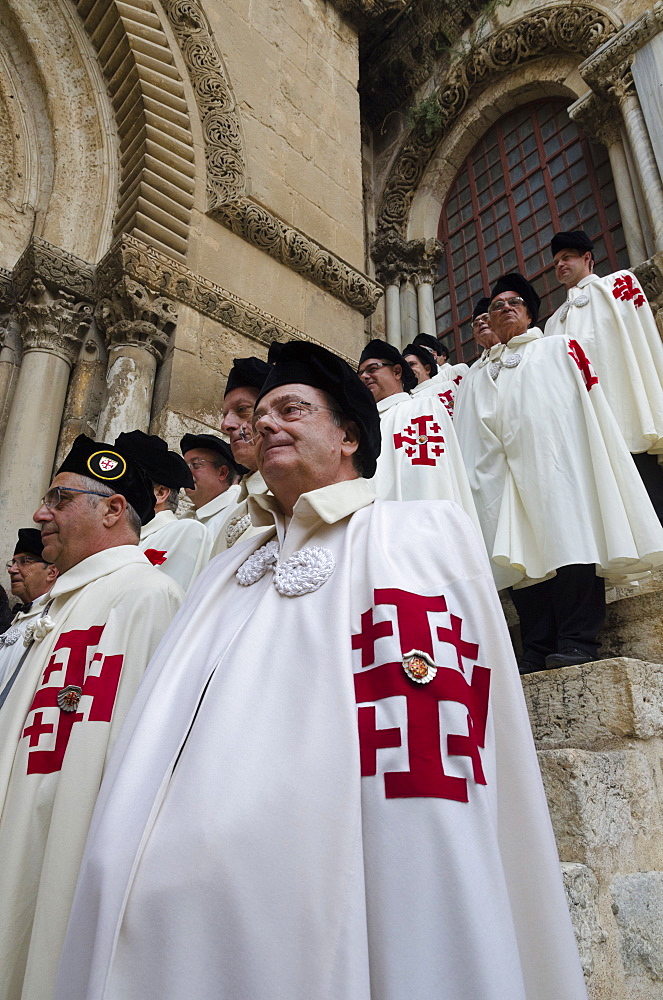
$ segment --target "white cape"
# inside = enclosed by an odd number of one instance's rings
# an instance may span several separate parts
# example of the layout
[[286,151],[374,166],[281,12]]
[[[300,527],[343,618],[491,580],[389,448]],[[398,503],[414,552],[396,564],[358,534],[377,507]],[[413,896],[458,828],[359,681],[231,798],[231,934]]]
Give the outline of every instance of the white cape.
[[193,581],[209,561],[210,553],[210,544],[209,533],[204,525],[195,518],[178,518],[170,509],[157,512],[152,520],[142,528],[139,546],[153,565],[169,576],[186,592]]
[[397,393],[379,401],[377,405],[380,416],[382,445],[375,476],[369,481],[379,498],[391,500],[419,500],[448,499],[459,503],[470,517],[479,532],[479,524],[463,460],[451,419],[445,407],[436,396],[411,396],[406,393]]
[[431,378],[419,383],[411,390],[412,397],[425,398],[431,396],[438,398],[440,402],[444,405],[450,417],[453,417],[454,405],[458,387],[457,383],[447,378],[445,372],[445,378],[439,373]]
[[26,650],[24,643],[24,639],[26,628],[43,613],[45,606],[50,599],[50,593],[41,596],[34,601],[28,611],[17,613],[6,631],[0,637],[0,693],[13,674]]
[[[152,653],[184,596],[174,582],[154,569],[135,545],[123,545],[95,553],[58,577],[48,596],[54,600],[0,713],[0,998],[7,1000],[52,1000],[56,971],[85,840],[107,758]],[[83,689],[79,705],[72,713],[61,709],[57,695],[72,684]]]
[[259,470],[244,476],[240,484],[240,491],[236,505],[231,507],[223,524],[219,531],[210,556],[212,558],[241,541],[245,541],[257,534],[261,533],[264,529],[252,524],[248,510],[248,498],[269,490]]
[[636,278],[630,271],[619,271],[604,277],[589,275],[568,291],[567,300],[546,323],[544,335],[563,335],[577,340],[585,350],[598,374],[605,394],[631,453],[649,452],[663,455],[663,345],[652,311]]
[[[618,584],[663,564],[663,531],[593,370],[579,345],[562,337],[543,337],[540,329],[534,328],[504,344],[494,345],[484,363],[478,362],[463,381],[457,399],[454,424],[462,450],[498,589],[521,583],[534,583],[553,576],[559,566],[595,563],[598,574]],[[491,378],[491,366],[499,366],[503,362],[496,379]]]
[[[102,788],[89,838],[59,973],[57,1000],[409,1000],[585,1000],[586,996],[521,686],[484,550],[466,516],[453,503],[375,503],[363,479],[300,496],[286,534],[272,497],[260,497],[262,524],[276,521],[279,574],[255,572],[241,587],[235,575],[264,539],[238,544],[208,565],[164,639],[134,703]],[[332,553],[335,567],[319,589],[307,589],[292,557],[302,549],[312,557]],[[441,670],[428,685],[406,678],[401,657],[414,646],[428,650]],[[448,540],[444,559],[435,557],[441,536]],[[296,583],[301,596],[286,596]]]

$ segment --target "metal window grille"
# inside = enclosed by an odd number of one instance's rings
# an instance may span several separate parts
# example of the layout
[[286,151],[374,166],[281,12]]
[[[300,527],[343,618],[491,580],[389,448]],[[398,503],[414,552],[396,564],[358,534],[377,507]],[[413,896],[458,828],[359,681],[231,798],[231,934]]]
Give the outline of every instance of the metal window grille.
[[479,353],[472,336],[471,317],[474,302],[488,291],[499,275],[517,269],[533,283],[542,300],[539,325],[561,304],[567,292],[555,279],[548,243],[556,230],[584,229],[595,242],[596,272],[602,275],[629,265],[608,153],[603,146],[591,144],[567,114],[565,99],[528,104],[502,117],[472,150],[450,190],[442,210],[438,235],[446,247],[435,288],[436,333],[452,353],[452,360],[472,361]]

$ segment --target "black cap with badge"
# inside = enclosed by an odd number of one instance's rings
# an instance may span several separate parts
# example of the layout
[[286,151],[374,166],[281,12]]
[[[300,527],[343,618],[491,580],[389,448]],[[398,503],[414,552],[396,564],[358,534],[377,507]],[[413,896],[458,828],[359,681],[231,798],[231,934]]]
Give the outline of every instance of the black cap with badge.
[[187,488],[194,489],[195,485],[192,475],[183,458],[175,452],[169,451],[167,443],[156,435],[149,435],[139,430],[123,432],[116,438],[114,447],[141,466],[153,483],[173,489]]
[[142,468],[115,446],[93,440],[82,434],[77,437],[68,454],[58,469],[57,474],[69,472],[91,478],[109,487],[117,494],[122,495],[137,513],[143,526],[154,517],[155,498],[151,482]]

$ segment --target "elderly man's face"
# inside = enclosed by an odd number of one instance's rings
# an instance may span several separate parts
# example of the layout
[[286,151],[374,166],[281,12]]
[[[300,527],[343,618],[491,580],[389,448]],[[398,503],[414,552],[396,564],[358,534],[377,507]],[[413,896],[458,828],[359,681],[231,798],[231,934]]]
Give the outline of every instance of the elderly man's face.
[[430,366],[425,367],[419,358],[415,355],[406,355],[405,359],[417,378],[418,384],[422,382],[430,379]]
[[356,449],[357,441],[349,441],[347,429],[337,424],[333,416],[334,402],[322,391],[303,384],[292,384],[274,388],[261,399],[254,413],[253,425],[257,436],[258,466],[267,484],[280,501],[283,494],[298,496],[302,493],[357,476],[352,469],[352,455]]
[[521,334],[527,330],[530,320],[530,315],[524,303],[515,304],[512,300],[520,297],[516,291],[504,291],[497,295],[491,302],[489,309],[489,315],[490,327],[502,343],[508,343],[512,338]]
[[195,484],[194,490],[185,488],[186,493],[193,503],[196,510],[205,505],[218,496],[227,491],[231,484],[231,477],[228,465],[224,464],[222,456],[214,450],[205,448],[195,448],[189,450],[184,454],[184,458],[191,471]]
[[39,559],[33,553],[17,553],[10,565],[8,571],[11,583],[11,591],[23,604],[30,603],[50,589],[57,575],[57,570],[44,561]]
[[238,463],[253,471],[257,470],[257,441],[251,440],[252,435],[251,424],[256,400],[258,396],[258,390],[252,387],[238,387],[229,392],[224,399],[221,429],[228,436],[233,456]]
[[592,255],[589,251],[583,254],[573,249],[562,249],[556,253],[553,259],[557,280],[568,289],[576,286],[578,282],[592,273],[593,267]]
[[51,508],[42,503],[32,518],[41,528],[43,551],[44,558],[55,565],[61,574],[89,556],[107,547],[108,533],[103,520],[108,511],[108,497],[99,497],[97,506],[92,505],[87,494],[78,492],[68,492],[67,488],[80,489],[80,478],[72,473],[63,472],[55,476],[49,488],[58,487],[62,490],[60,504]]
[[475,341],[480,347],[484,349],[489,348],[500,342],[498,337],[493,331],[490,326],[488,312],[478,315],[473,321],[473,333]]
[[377,402],[390,396],[403,391],[402,370],[400,365],[389,364],[378,358],[369,358],[362,362],[358,371],[358,375],[362,381],[373,395]]

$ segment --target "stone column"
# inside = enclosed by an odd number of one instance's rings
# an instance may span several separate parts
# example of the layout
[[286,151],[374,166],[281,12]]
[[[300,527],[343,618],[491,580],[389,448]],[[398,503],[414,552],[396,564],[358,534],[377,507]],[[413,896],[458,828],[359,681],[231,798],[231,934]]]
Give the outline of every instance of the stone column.
[[412,342],[418,333],[418,316],[417,293],[415,287],[415,276],[413,272],[405,275],[400,287],[401,344],[397,345],[400,351],[407,344]]
[[386,338],[388,343],[400,350],[402,338],[401,333],[400,292],[400,278],[399,276],[386,285],[385,302],[386,328]]
[[646,204],[655,244],[656,251],[663,251],[663,187],[637,94],[633,85],[631,73],[613,84],[613,89],[618,99],[640,183],[646,196]]
[[434,310],[433,287],[439,262],[443,252],[442,244],[435,239],[419,239],[406,241],[393,229],[380,234],[373,243],[372,254],[379,280],[386,285],[387,341],[400,349],[420,332],[428,332],[435,336],[436,330]]
[[418,308],[418,321],[419,332],[428,334],[432,336],[436,336],[436,324],[434,304],[433,284],[434,280],[431,276],[419,273],[416,277]]
[[28,525],[39,498],[50,481],[70,371],[92,318],[92,307],[88,302],[76,301],[75,295],[59,290],[50,290],[39,277],[35,276],[24,299],[18,304],[18,317],[23,345],[23,357],[0,455],[0,517],[1,551],[6,551],[17,528]]
[[137,429],[144,431],[149,429],[154,382],[158,365],[163,359],[176,325],[176,311],[169,300],[152,292],[134,279],[122,275],[119,281],[98,304],[96,312],[97,321],[105,333],[109,353],[104,396],[97,431],[99,440],[111,442],[121,432]]
[[640,212],[632,182],[623,141],[619,109],[603,100],[599,100],[595,94],[588,93],[568,108],[569,115],[583,130],[590,138],[603,144],[608,151],[620,212],[622,224],[630,262],[632,266],[647,258],[648,254],[640,218]]
[[95,438],[100,409],[103,397],[108,356],[104,341],[93,320],[81,348],[69,384],[56,457],[56,466],[63,460],[77,436],[82,433]]
[[16,306],[10,272],[0,267],[0,441],[3,440],[21,360],[22,346],[16,314]]

